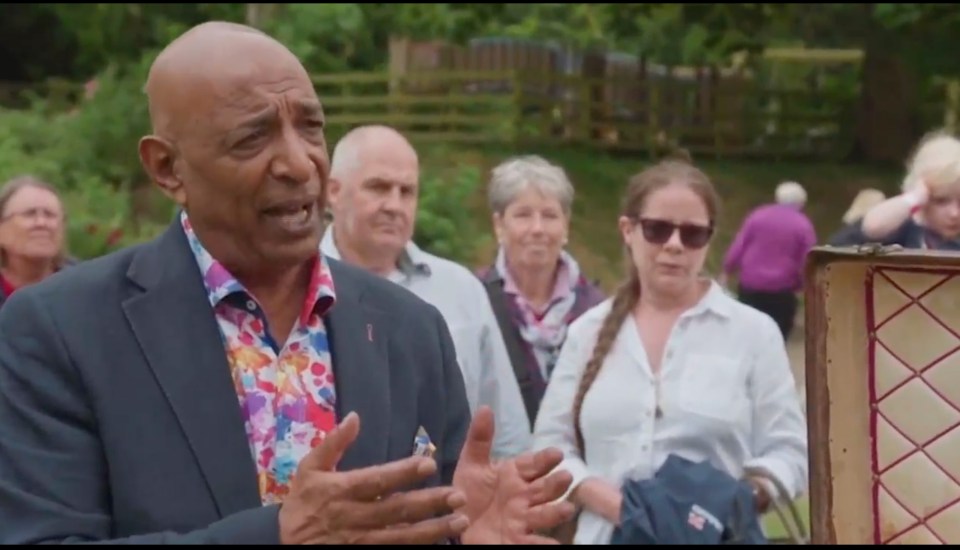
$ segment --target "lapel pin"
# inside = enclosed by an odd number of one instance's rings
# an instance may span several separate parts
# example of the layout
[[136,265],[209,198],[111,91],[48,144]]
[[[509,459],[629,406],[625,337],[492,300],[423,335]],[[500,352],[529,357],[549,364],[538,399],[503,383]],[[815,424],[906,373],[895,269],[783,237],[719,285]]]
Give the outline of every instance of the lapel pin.
[[427,432],[423,426],[420,427],[414,440],[414,445],[413,456],[424,456],[429,458],[433,457],[436,451],[436,447],[431,441]]
[[373,343],[373,328],[372,324],[367,324],[366,329],[367,327],[367,336],[369,341]]

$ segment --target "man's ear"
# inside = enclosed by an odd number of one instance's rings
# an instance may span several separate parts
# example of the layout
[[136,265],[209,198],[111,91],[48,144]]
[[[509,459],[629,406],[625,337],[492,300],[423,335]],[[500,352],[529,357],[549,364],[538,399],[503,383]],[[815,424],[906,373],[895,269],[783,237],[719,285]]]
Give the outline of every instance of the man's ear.
[[186,202],[186,193],[176,167],[176,157],[175,150],[171,143],[160,137],[151,135],[144,137],[140,140],[138,150],[142,165],[152,180],[161,190],[165,194],[182,207]]
[[327,208],[334,209],[340,199],[340,195],[343,188],[342,182],[337,177],[330,177],[328,181],[325,200]]

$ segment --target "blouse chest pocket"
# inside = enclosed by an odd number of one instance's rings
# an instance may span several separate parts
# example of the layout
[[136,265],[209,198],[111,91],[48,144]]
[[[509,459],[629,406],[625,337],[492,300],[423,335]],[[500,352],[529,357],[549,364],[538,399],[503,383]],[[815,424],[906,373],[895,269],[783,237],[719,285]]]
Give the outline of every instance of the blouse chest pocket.
[[715,355],[700,353],[688,353],[683,364],[682,375],[676,383],[674,391],[679,394],[678,405],[687,412],[723,422],[736,422],[749,407],[749,395],[747,391],[746,366],[741,360]]

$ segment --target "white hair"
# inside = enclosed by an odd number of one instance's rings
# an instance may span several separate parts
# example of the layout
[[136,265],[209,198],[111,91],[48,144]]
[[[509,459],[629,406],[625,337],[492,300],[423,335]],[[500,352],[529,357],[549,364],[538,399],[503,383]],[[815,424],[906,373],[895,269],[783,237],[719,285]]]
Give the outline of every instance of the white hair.
[[932,191],[944,189],[954,189],[960,187],[960,140],[943,130],[926,135],[920,142],[916,152],[909,161],[907,173],[903,183],[903,191],[908,192],[924,181]]
[[491,174],[488,192],[489,205],[493,212],[502,214],[517,195],[531,186],[541,192],[558,200],[565,214],[570,217],[575,189],[563,169],[536,155],[527,155],[511,158],[495,167]]
[[807,199],[807,194],[805,190],[798,182],[788,181],[779,184],[775,191],[775,199],[778,204],[801,206],[805,204]]

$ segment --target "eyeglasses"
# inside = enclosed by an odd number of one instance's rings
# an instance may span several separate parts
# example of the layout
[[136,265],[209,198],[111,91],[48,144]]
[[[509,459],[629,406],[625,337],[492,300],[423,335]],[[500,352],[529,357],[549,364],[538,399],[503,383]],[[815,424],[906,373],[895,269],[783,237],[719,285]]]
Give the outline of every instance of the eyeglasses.
[[14,212],[0,218],[0,222],[15,218],[22,218],[33,221],[41,219],[52,222],[59,222],[63,221],[63,215],[62,213],[47,209],[37,207],[39,208],[32,208],[17,212]]
[[675,231],[679,231],[680,239],[683,246],[689,249],[701,249],[711,240],[714,230],[712,225],[706,226],[689,223],[676,224],[670,221],[646,218],[641,218],[637,220],[641,227],[643,236],[650,244],[662,245],[668,242],[673,235]]

